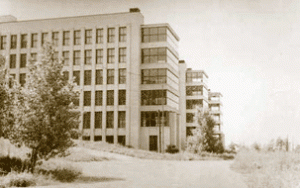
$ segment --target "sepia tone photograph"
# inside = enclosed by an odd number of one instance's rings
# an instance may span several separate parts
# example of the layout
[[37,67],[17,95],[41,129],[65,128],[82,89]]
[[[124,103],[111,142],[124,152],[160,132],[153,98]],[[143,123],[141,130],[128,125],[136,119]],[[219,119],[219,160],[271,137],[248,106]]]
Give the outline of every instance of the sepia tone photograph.
[[94,188],[98,187],[175,188],[300,188],[300,0],[0,0],[0,188],[17,187],[52,188]]

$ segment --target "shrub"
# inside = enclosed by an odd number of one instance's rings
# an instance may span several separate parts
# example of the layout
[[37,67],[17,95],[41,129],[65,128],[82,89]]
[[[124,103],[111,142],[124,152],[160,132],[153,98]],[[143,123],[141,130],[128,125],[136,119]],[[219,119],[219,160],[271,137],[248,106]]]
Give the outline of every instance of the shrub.
[[0,159],[0,174],[7,174],[12,171],[19,172],[24,172],[30,166],[30,162],[27,160],[22,160],[21,158],[5,156],[1,156]]
[[174,145],[168,145],[166,151],[168,153],[172,153],[172,154],[180,152],[179,151],[179,149]]
[[75,167],[71,164],[67,162],[58,160],[51,160],[49,161],[44,161],[42,165],[36,167],[36,173],[45,175],[49,175],[52,176],[53,179],[63,182],[71,182],[77,179],[82,173],[81,169],[79,169]]
[[13,187],[11,186],[18,187],[27,187],[36,185],[36,183],[35,179],[32,174],[26,173],[18,173],[12,172],[14,173],[9,173],[9,174],[1,178],[2,185],[0,185],[0,187]]

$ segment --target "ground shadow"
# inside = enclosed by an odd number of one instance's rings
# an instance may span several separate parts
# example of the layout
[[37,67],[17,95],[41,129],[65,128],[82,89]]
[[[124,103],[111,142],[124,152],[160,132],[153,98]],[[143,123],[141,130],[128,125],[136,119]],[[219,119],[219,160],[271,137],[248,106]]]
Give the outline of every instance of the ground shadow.
[[77,178],[76,183],[89,183],[102,182],[117,181],[124,181],[126,180],[122,178],[106,177],[90,176],[81,176]]

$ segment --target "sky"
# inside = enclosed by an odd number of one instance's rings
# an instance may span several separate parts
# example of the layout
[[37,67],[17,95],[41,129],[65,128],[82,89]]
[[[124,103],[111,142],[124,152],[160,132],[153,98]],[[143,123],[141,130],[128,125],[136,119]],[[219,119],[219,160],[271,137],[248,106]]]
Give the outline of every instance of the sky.
[[179,47],[179,53],[180,59],[185,60],[189,68],[205,70],[209,77],[209,86],[212,91],[217,91],[223,93],[223,129],[226,145],[232,142],[249,145],[255,142],[264,144],[273,139],[288,137],[295,145],[300,144],[300,62],[300,1],[296,0],[157,0],[61,0],[0,0],[0,15],[6,15],[10,14],[22,20],[109,13],[128,12],[129,8],[139,7],[144,17],[145,24],[158,23],[169,23],[180,38]]

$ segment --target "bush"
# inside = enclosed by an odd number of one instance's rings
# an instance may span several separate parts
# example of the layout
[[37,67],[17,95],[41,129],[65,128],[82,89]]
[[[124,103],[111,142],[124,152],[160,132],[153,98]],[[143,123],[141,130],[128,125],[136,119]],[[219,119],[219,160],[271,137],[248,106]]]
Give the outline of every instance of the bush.
[[168,153],[172,153],[172,154],[180,152],[179,151],[179,149],[174,145],[168,145],[166,151]]
[[0,174],[4,174],[5,175],[11,172],[11,171],[20,172],[24,172],[24,171],[29,168],[30,164],[31,163],[27,160],[22,160],[21,158],[5,156],[1,156],[0,159]]
[[9,174],[5,176],[0,179],[2,184],[0,184],[0,187],[13,187],[11,186],[18,187],[27,187],[36,185],[36,183],[35,179],[32,174],[26,173],[19,173],[12,172],[14,173],[9,173]]
[[36,167],[36,173],[45,175],[49,175],[53,177],[52,178],[61,182],[71,182],[77,179],[82,173],[81,169],[79,169],[73,166],[69,163],[64,161],[55,160],[51,160],[49,161],[44,161],[42,165]]

